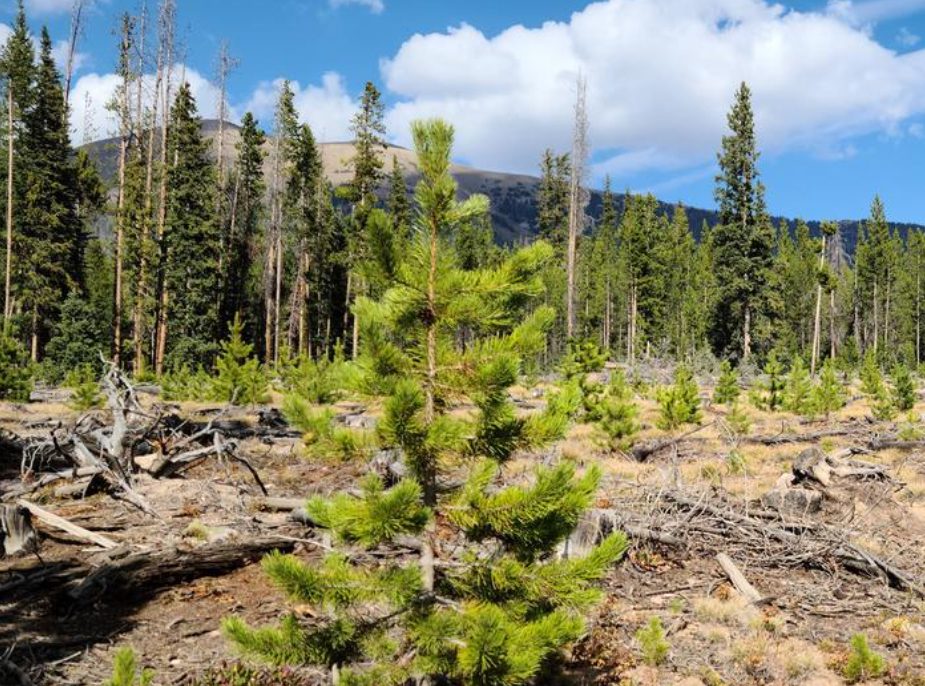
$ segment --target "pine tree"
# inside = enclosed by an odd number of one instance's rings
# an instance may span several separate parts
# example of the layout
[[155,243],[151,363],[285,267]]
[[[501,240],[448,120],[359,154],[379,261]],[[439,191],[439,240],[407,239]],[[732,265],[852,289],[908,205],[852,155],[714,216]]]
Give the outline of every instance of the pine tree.
[[169,343],[166,354],[171,366],[176,367],[186,364],[193,366],[209,364],[215,354],[219,320],[217,292],[219,284],[218,267],[219,233],[214,214],[214,168],[208,156],[209,142],[202,138],[200,120],[188,82],[179,88],[173,107],[169,138],[171,165],[168,171],[168,205],[167,210],[165,287],[169,295],[168,301]]
[[[378,431],[384,446],[401,447],[409,477],[388,488],[376,478],[368,478],[361,493],[311,500],[311,514],[331,529],[334,539],[371,549],[412,534],[422,541],[420,553],[405,562],[368,565],[333,551],[318,565],[309,566],[292,557],[273,553],[263,561],[268,575],[293,601],[312,605],[319,615],[310,627],[289,616],[278,628],[252,629],[237,617],[225,620],[224,631],[245,653],[279,663],[309,663],[329,667],[334,684],[402,683],[410,679],[513,686],[535,680],[550,657],[582,633],[581,613],[598,598],[592,585],[626,549],[626,537],[615,533],[584,557],[557,560],[549,553],[567,537],[592,500],[601,473],[593,468],[580,478],[569,463],[538,470],[531,484],[496,488],[504,463],[516,448],[545,441],[563,432],[562,418],[543,415],[520,419],[513,411],[507,391],[519,372],[522,356],[539,350],[552,313],[540,306],[524,318],[524,309],[542,297],[541,270],[552,254],[543,242],[517,251],[497,268],[469,271],[455,265],[451,236],[465,218],[484,212],[485,199],[477,195],[459,204],[449,168],[453,129],[441,121],[415,122],[412,132],[422,174],[415,196],[418,204],[413,245],[400,255],[383,245],[373,250],[382,272],[391,276],[382,299],[360,298],[357,303],[364,343],[360,364],[373,385],[390,389]],[[472,460],[469,479],[460,490],[438,497],[437,480],[443,465],[465,457]],[[434,550],[434,522],[438,516],[463,548]],[[472,423],[450,415],[453,401],[470,398],[479,410]],[[461,328],[480,332],[462,348],[456,344]],[[491,541],[492,555],[484,555],[476,544]],[[454,558],[437,565],[437,554]]]
[[713,394],[713,402],[717,404],[733,405],[741,393],[738,375],[728,360],[723,360],[720,369],[720,376]]
[[72,292],[61,305],[60,316],[53,330],[53,334],[46,348],[46,361],[53,380],[61,380],[68,371],[87,366],[95,367],[99,363],[100,357],[108,351],[109,343],[107,333],[110,319],[100,316],[100,312],[87,300],[80,296],[77,292]]
[[76,177],[68,134],[63,93],[58,70],[52,53],[53,47],[48,31],[43,29],[36,73],[32,107],[24,116],[25,125],[21,149],[29,161],[23,170],[25,197],[20,209],[21,228],[16,253],[20,271],[17,275],[19,301],[28,320],[26,326],[31,338],[31,358],[37,360],[59,304],[79,281],[82,262],[83,228],[76,213],[77,198]]
[[215,363],[215,377],[212,383],[211,394],[216,400],[239,404],[254,404],[266,402],[268,398],[268,382],[267,377],[258,360],[252,355],[254,346],[242,340],[243,327],[240,316],[236,316],[229,328],[229,338],[221,345],[221,352]]
[[824,362],[820,373],[819,382],[814,386],[812,394],[812,403],[817,411],[824,414],[828,417],[834,412],[844,407],[846,400],[843,385],[838,381],[834,360],[830,358]]
[[612,451],[628,450],[634,436],[639,431],[640,426],[637,420],[639,409],[633,401],[633,393],[622,371],[616,370],[613,375],[604,397],[600,405],[600,412],[601,416],[598,422],[598,427],[604,435],[606,446]]
[[756,385],[752,395],[753,403],[760,409],[772,412],[780,410],[784,403],[784,395],[785,381],[783,377],[784,369],[774,349],[768,355],[763,371],[766,378]]
[[24,268],[14,256],[18,241],[14,234],[17,228],[14,224],[19,222],[18,213],[25,204],[27,187],[24,173],[29,161],[28,152],[16,148],[23,143],[25,122],[34,101],[35,57],[34,45],[28,30],[23,0],[18,0],[16,17],[13,30],[2,52],[2,72],[5,79],[7,128],[6,153],[7,189],[6,198],[6,241],[4,307],[4,316],[7,326],[14,311],[13,276],[22,272]]
[[808,371],[801,357],[797,356],[792,360],[790,371],[786,381],[783,400],[783,407],[788,411],[799,414],[810,414],[812,410],[812,381]]
[[249,111],[242,119],[233,177],[233,185],[227,243],[229,258],[227,262],[224,283],[222,322],[230,322],[239,313],[246,327],[250,326],[254,332],[261,318],[260,303],[254,296],[259,284],[255,278],[255,256],[259,254],[262,223],[265,217],[263,198],[266,189],[263,173],[265,134]]
[[878,351],[881,345],[888,343],[890,334],[890,312],[895,287],[897,255],[897,244],[886,218],[884,206],[880,197],[876,196],[872,202],[869,219],[865,222],[862,237],[857,246],[857,297],[864,315],[860,333],[865,347]]
[[7,332],[0,332],[0,399],[22,402],[28,402],[33,385],[28,356],[19,341]]
[[674,382],[672,386],[659,389],[657,393],[657,398],[660,409],[660,414],[657,426],[664,430],[673,430],[684,424],[697,424],[701,421],[700,401],[698,387],[690,369],[683,365],[679,365],[676,369],[674,375]]
[[917,392],[912,375],[908,367],[903,364],[896,364],[892,371],[893,392],[894,404],[899,411],[903,412],[907,412],[913,409],[917,401]]
[[860,371],[861,389],[864,394],[870,397],[874,397],[882,392],[884,383],[881,371],[876,358],[876,353],[872,347],[865,353]]
[[408,189],[402,168],[399,163],[397,156],[392,155],[392,171],[389,178],[388,212],[391,216],[396,232],[403,238],[410,238],[411,224],[411,210]]
[[758,179],[758,157],[750,90],[744,82],[737,92],[734,105],[728,116],[729,134],[722,139],[722,151],[718,156],[720,169],[715,194],[719,209],[719,224],[713,232],[714,259],[719,292],[711,333],[713,347],[717,354],[735,353],[745,361],[751,355],[757,322],[764,309],[773,252],[773,231],[764,206],[764,187]]

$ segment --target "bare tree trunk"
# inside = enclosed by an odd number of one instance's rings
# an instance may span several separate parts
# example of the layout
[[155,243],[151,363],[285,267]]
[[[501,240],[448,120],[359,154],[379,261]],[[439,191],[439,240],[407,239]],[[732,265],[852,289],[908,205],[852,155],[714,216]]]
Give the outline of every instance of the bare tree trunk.
[[6,221],[6,250],[4,296],[4,330],[8,331],[9,323],[12,313],[11,289],[12,253],[13,237],[13,192],[14,170],[14,146],[15,142],[14,121],[14,100],[12,84],[7,84],[8,131],[7,135],[8,151],[7,196]]
[[566,325],[566,332],[569,340],[575,335],[576,321],[575,282],[577,263],[577,245],[579,234],[583,231],[587,198],[584,187],[588,149],[588,123],[586,107],[586,80],[580,75],[577,81],[572,158],[567,253]]
[[830,313],[830,356],[833,360],[836,356],[837,345],[836,340],[836,313],[835,292],[834,288],[829,291],[830,301],[829,305]]
[[272,327],[273,319],[273,288],[274,278],[273,273],[276,261],[275,256],[275,251],[276,241],[271,236],[268,242],[264,281],[265,301],[264,339],[265,349],[265,363],[270,364],[274,358],[273,345],[273,331]]
[[33,363],[38,362],[39,336],[38,333],[38,304],[33,304],[31,324],[31,359]]
[[157,240],[160,251],[160,263],[158,267],[158,279],[157,310],[155,326],[155,344],[154,357],[155,371],[158,376],[163,374],[166,345],[167,310],[168,303],[166,271],[169,257],[164,241],[165,237],[167,194],[168,151],[167,147],[169,126],[174,32],[175,10],[175,0],[163,0],[160,11],[159,24],[159,52],[164,56],[163,65],[163,73],[164,85],[163,89],[160,161],[161,176],[160,180],[157,229]]
[[[811,360],[811,376],[815,376],[816,368],[821,352],[821,310],[823,290],[821,280],[817,285],[817,292],[814,323]],[[826,237],[823,233],[822,242],[822,248],[820,258],[820,273],[825,263],[826,245]]]
[[751,352],[751,308],[749,304],[746,304],[744,312],[743,337],[743,361],[747,361],[749,359]]
[[873,348],[875,352],[878,350],[879,336],[879,329],[878,284],[875,280],[873,290],[873,304],[874,326],[874,333],[873,337],[874,339]]
[[74,0],[71,12],[69,39],[67,50],[65,73],[65,82],[63,92],[65,103],[65,119],[68,115],[69,97],[73,76],[75,69],[75,60],[78,41],[82,33],[82,17],[85,5],[85,0]]
[[113,336],[112,349],[113,361],[116,366],[121,366],[122,335],[123,265],[123,258],[125,223],[125,173],[128,142],[127,134],[124,130],[120,142],[118,181],[119,186],[117,209],[114,264],[115,273],[114,280],[113,321]]
[[278,366],[280,359],[280,348],[279,343],[280,333],[281,299],[283,259],[283,252],[282,237],[280,231],[277,234],[276,259],[275,288],[275,295],[274,300],[275,304],[274,317],[274,364]]

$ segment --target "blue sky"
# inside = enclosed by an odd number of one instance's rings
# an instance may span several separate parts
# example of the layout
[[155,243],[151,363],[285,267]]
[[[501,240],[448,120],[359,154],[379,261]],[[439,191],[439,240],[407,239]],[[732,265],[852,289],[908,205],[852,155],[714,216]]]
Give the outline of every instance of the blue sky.
[[[925,0],[800,0],[775,6],[763,0],[606,0],[593,4],[561,0],[271,0],[178,0],[180,33],[186,46],[182,61],[205,115],[215,112],[215,91],[209,84],[219,43],[226,39],[240,64],[231,77],[229,99],[235,117],[250,108],[269,126],[278,78],[295,81],[300,113],[322,139],[343,139],[356,96],[369,79],[384,91],[391,138],[406,145],[408,121],[419,116],[445,116],[457,125],[458,159],[484,168],[532,173],[543,148],[568,149],[576,74],[587,77],[595,186],[609,173],[616,188],[655,192],[663,200],[712,207],[714,161],[732,94],[743,78],[754,90],[763,173],[772,213],[816,219],[864,217],[874,193],[881,193],[892,220],[925,222]],[[82,58],[73,94],[75,141],[105,135],[110,127],[104,105],[114,86],[115,28],[120,12],[137,10],[138,0],[95,0],[80,47]],[[70,0],[26,0],[32,27],[48,24],[56,41],[66,40]],[[14,7],[12,0],[0,0],[0,22],[9,23]]]

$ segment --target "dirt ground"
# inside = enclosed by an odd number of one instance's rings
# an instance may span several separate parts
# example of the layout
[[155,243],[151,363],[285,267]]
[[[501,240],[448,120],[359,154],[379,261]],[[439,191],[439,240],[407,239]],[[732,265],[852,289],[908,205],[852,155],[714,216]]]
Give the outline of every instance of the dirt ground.
[[[865,633],[872,648],[886,659],[887,673],[869,684],[925,685],[925,598],[884,578],[859,574],[840,563],[834,549],[816,548],[813,559],[789,555],[772,540],[738,539],[736,526],[694,525],[698,509],[674,510],[663,494],[682,492],[745,518],[766,512],[760,496],[772,489],[803,449],[814,446],[829,454],[856,448],[856,457],[885,468],[889,480],[842,479],[827,488],[819,511],[803,517],[805,540],[824,529],[844,532],[845,540],[906,573],[921,588],[925,579],[925,444],[869,451],[872,440],[915,429],[904,416],[892,423],[872,422],[865,400],[856,398],[835,417],[810,423],[793,415],[747,409],[752,425],[748,437],[793,437],[772,445],[732,438],[724,428],[725,408],[706,408],[702,429],[654,453],[643,463],[604,450],[593,426],[577,425],[553,450],[521,455],[507,468],[513,479],[528,474],[536,463],[558,458],[602,465],[606,475],[597,508],[628,515],[627,523],[649,522],[663,537],[631,536],[632,550],[606,579],[606,598],[591,618],[586,637],[575,646],[563,670],[575,684],[660,685],[841,684],[853,634]],[[42,525],[41,560],[32,554],[0,561],[0,657],[20,666],[35,685],[100,684],[109,676],[115,648],[132,644],[144,664],[156,670],[155,684],[180,684],[206,669],[236,659],[219,630],[220,618],[238,613],[254,624],[271,623],[287,606],[262,575],[258,555],[225,573],[133,590],[105,589],[77,608],[55,591],[56,570],[106,563],[109,554]],[[317,555],[306,528],[282,513],[262,510],[259,488],[241,467],[211,459],[174,479],[139,478],[135,487],[159,513],[157,519],[103,493],[80,499],[55,497],[53,486],[31,494],[29,499],[85,528],[103,533],[131,552],[171,549],[186,550],[271,535],[286,539],[298,555]],[[366,466],[307,460],[297,438],[269,440],[248,439],[239,446],[261,476],[271,496],[299,498],[352,486]],[[64,405],[0,406],[0,426],[21,436],[46,431],[50,423],[73,416]],[[664,626],[667,655],[649,665],[636,633],[655,616]],[[714,556],[726,551],[763,598],[751,604],[734,589]],[[657,409],[653,400],[643,399],[641,442],[665,440],[668,434],[655,428]],[[46,570],[49,593],[22,595],[17,582]],[[19,461],[0,458],[0,489],[11,487],[19,477]],[[538,391],[521,389],[523,403],[536,407]],[[211,408],[183,406],[183,413],[207,416]],[[240,410],[240,418],[253,421],[254,411]],[[916,406],[916,427],[925,405]]]

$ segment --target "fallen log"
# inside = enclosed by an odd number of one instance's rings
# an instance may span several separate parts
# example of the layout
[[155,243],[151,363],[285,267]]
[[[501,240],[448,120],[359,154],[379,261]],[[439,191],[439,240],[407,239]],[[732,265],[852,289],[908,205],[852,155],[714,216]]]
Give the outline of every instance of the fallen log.
[[66,519],[48,511],[31,502],[22,499],[17,501],[18,505],[28,511],[34,518],[80,539],[106,549],[116,548],[118,544],[113,540],[72,523]]
[[36,551],[38,542],[37,537],[31,522],[29,511],[19,506],[1,505],[0,510],[0,557],[13,555],[23,552]]
[[708,422],[710,423],[700,425],[676,437],[651,441],[646,443],[634,446],[630,451],[630,455],[638,462],[643,462],[653,455],[665,449],[676,445],[690,436],[714,424],[716,422]]
[[131,554],[121,559],[106,563],[92,570],[81,568],[71,572],[67,592],[68,598],[76,604],[85,604],[112,592],[128,592],[148,596],[186,581],[207,576],[219,576],[257,560],[272,550],[291,551],[295,542],[289,537],[272,536],[246,541],[237,540],[206,545],[188,550],[172,549]]
[[763,602],[764,598],[754,587],[728,555],[724,553],[717,553],[716,558],[721,567],[737,591],[752,604],[759,604]]

